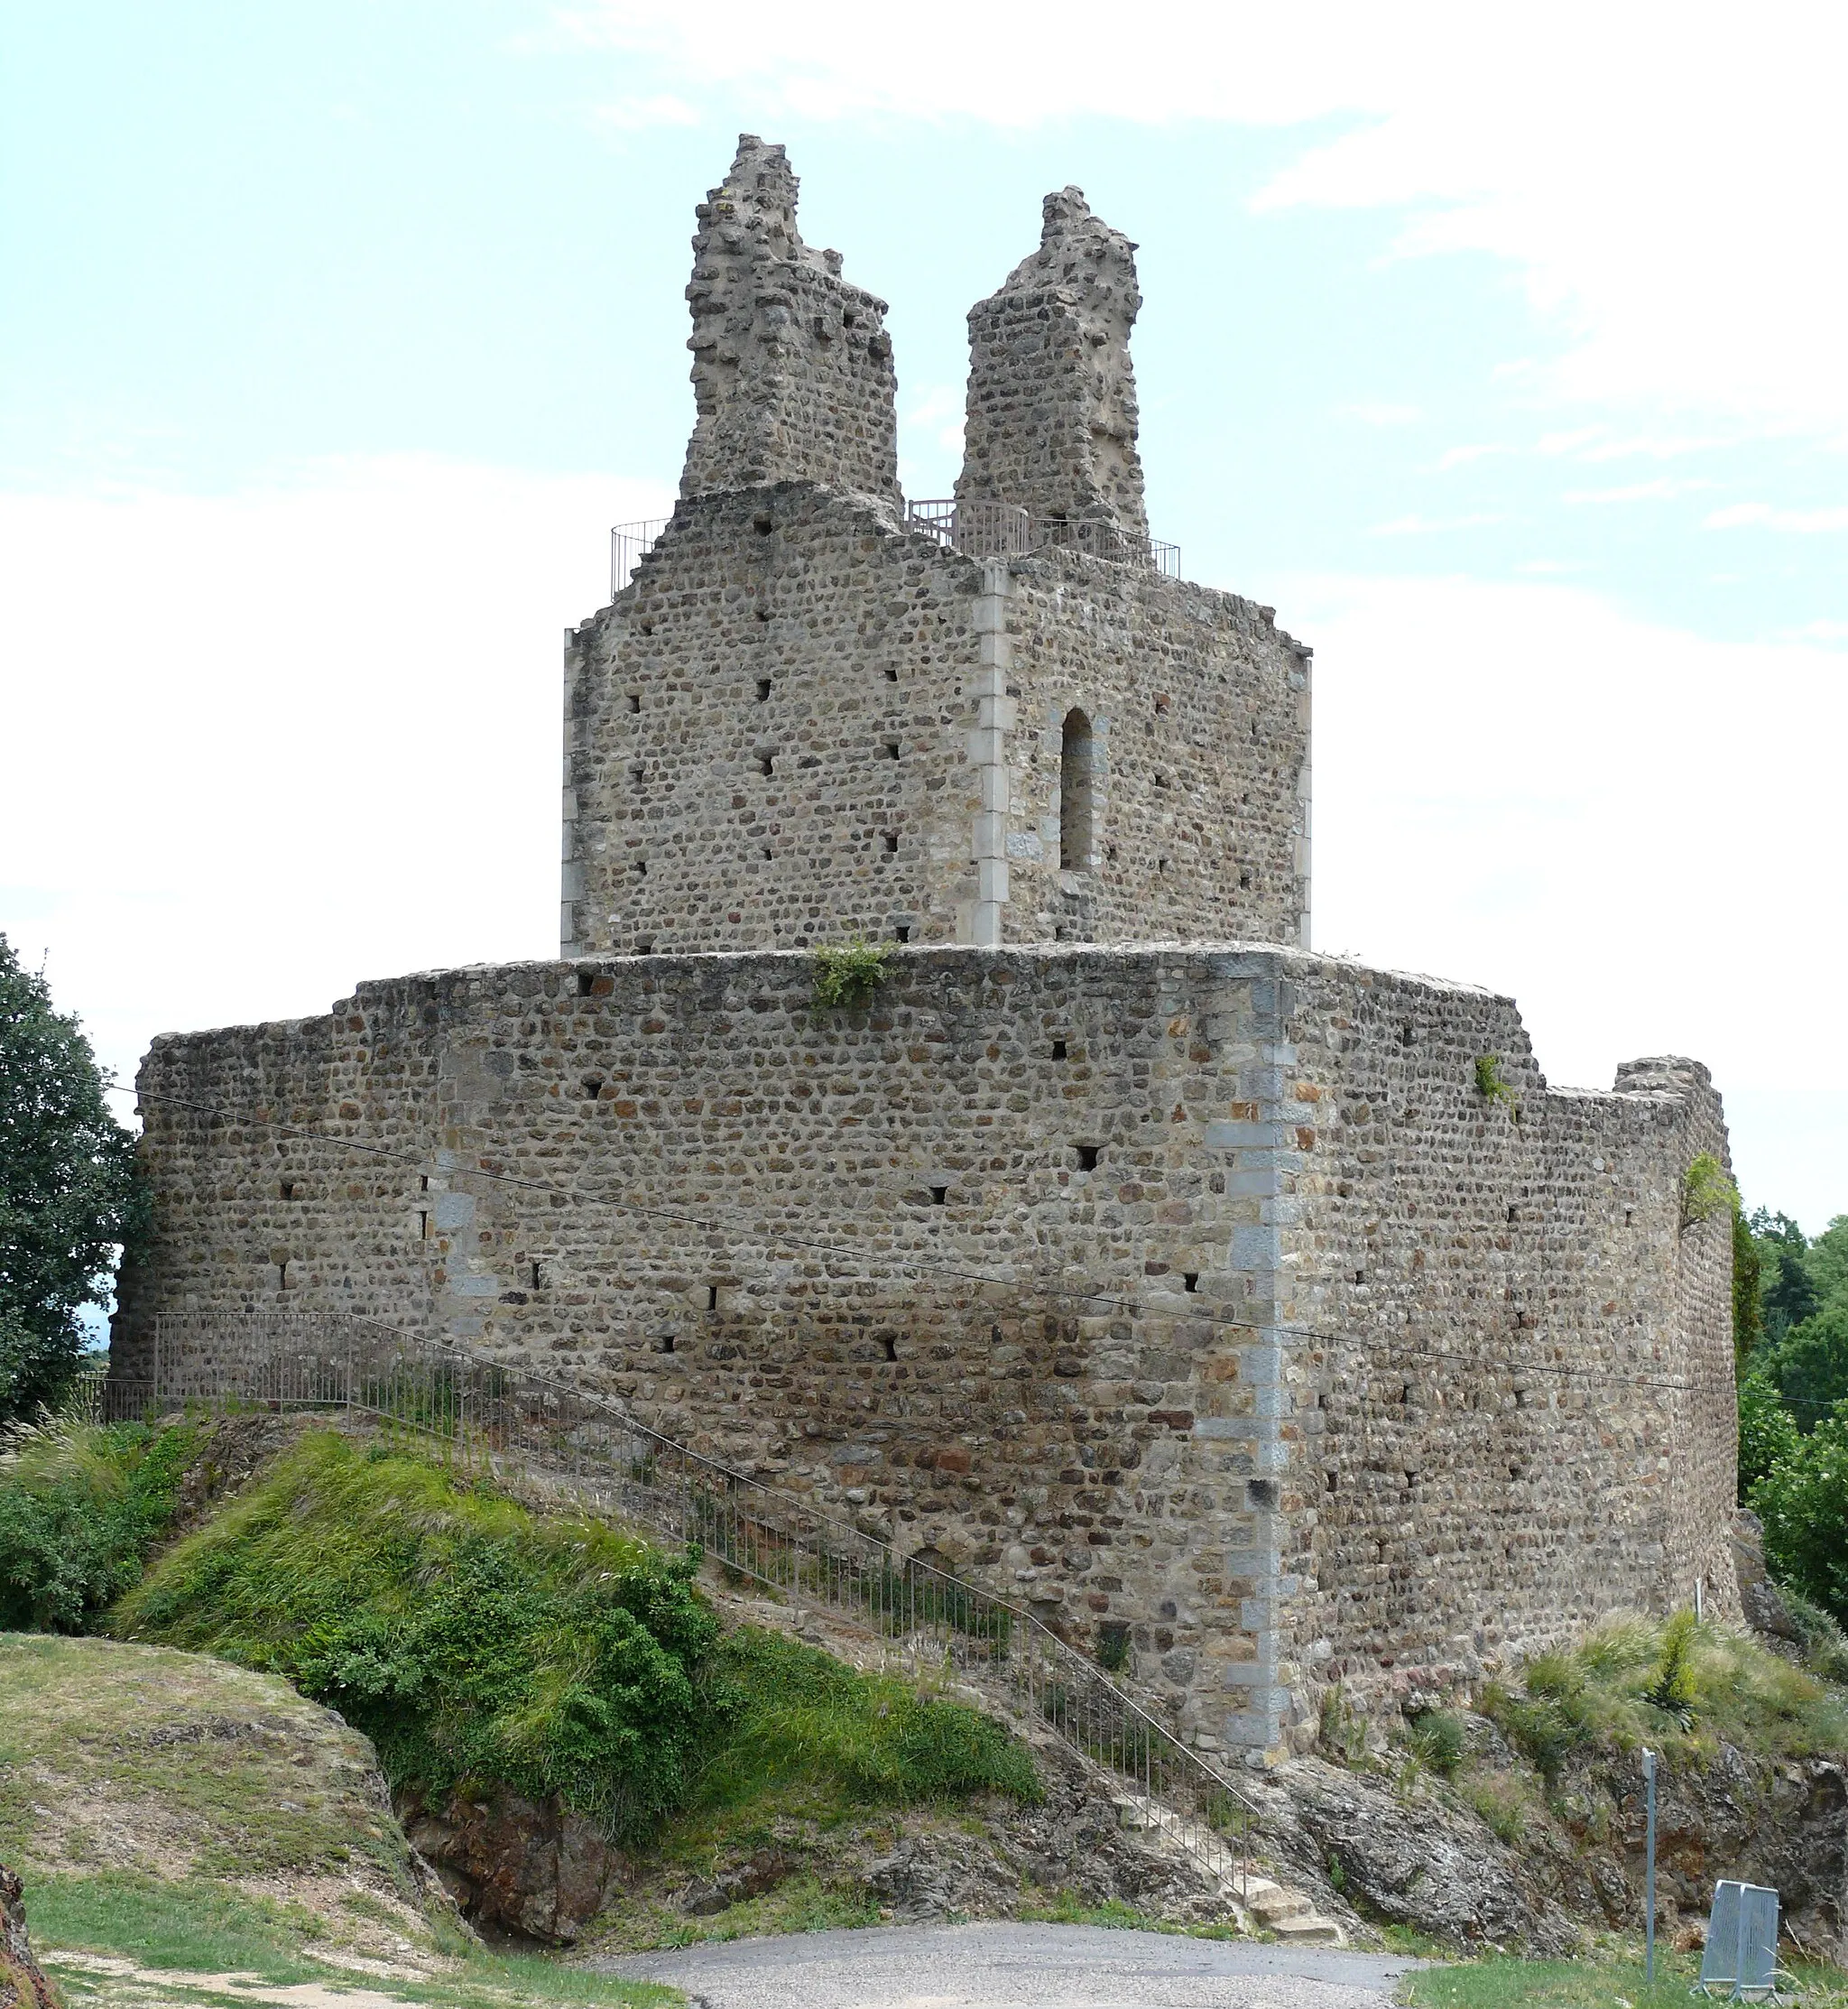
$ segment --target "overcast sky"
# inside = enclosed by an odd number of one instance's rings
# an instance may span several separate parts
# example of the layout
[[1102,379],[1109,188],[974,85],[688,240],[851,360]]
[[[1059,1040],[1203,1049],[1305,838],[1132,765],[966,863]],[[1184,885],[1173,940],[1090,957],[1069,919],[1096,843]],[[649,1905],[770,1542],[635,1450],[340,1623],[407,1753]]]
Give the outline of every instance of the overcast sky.
[[1747,1203],[1784,1208],[1814,1232],[1848,1208],[1843,782],[1848,736],[1848,285],[1842,255],[1848,15],[1836,7],[1105,5],[629,5],[520,0],[0,1],[0,923],[125,1077],[154,1032],[317,1012],[360,979],[437,965],[555,954],[560,631],[607,598],[607,526],[668,505],[690,419],[683,299],[693,208],[747,128],[785,142],[803,181],[803,233],[892,303],[907,493],[947,495],[957,465],[967,310],[1036,242],[1041,194],[1072,181],[1138,243],[1146,303],[1135,339],[1151,523],[1195,578],[1251,594],[1317,648],[1317,946],[1512,992],[1553,1081],[1607,1086],[1620,1059],[1677,1051],[1706,1060],[1726,1097]]

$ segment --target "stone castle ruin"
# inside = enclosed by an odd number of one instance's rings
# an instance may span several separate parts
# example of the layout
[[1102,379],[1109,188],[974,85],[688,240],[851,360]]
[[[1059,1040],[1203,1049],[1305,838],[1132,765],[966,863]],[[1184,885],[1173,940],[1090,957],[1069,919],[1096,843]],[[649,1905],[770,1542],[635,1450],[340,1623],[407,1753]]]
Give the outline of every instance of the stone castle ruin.
[[[1607,1093],[1549,1088],[1510,999],[1310,951],[1310,653],[1252,602],[1185,580],[1146,521],[1129,338],[1141,304],[1132,245],[1070,189],[1047,199],[1040,245],[970,317],[967,457],[953,501],[905,505],[896,479],[893,361],[881,303],[802,241],[783,150],[748,137],[698,216],[690,300],[696,419],[677,507],[605,609],[568,635],[560,958],[369,982],[321,1017],[157,1040],[139,1077],[157,1224],[148,1262],[126,1281],[114,1358],[132,1376],[162,1313],[351,1311],[607,1389],[646,1422],[1021,1603],[1135,1681],[1200,1750],[1256,1763],[1309,1743],[1329,1684],[1364,1702],[1446,1690],[1621,1606],[1732,1607],[1733,1397],[1726,1223],[1684,1219],[1686,1169],[1726,1139],[1706,1070],[1679,1059],[1630,1062]],[[858,938],[890,948],[882,980],[857,1005],[817,1004],[818,950]]]

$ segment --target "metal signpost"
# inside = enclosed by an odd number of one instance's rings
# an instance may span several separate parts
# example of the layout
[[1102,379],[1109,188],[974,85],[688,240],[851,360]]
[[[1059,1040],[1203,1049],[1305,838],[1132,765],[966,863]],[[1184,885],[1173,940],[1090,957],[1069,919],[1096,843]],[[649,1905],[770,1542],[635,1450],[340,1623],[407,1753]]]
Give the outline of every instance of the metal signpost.
[[1646,1796],[1646,1984],[1653,1987],[1655,1977],[1656,1869],[1656,1753],[1645,1747],[1641,1754]]

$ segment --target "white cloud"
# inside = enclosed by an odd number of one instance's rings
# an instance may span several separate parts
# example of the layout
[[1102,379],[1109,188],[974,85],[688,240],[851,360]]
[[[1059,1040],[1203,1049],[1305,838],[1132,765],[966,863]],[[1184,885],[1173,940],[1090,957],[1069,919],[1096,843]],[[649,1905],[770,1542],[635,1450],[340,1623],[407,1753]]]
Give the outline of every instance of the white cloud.
[[1414,513],[1372,526],[1366,534],[1381,537],[1443,533],[1503,522],[1506,517],[1497,513],[1483,513],[1434,519]]
[[1723,1091],[1750,1096],[1756,1112],[1742,1168],[1750,1196],[1786,1205],[1816,1227],[1848,1206],[1840,1132],[1831,1154],[1792,1155],[1811,1089],[1793,1078],[1787,1026],[1848,992],[1848,937],[1833,925],[1848,863],[1835,771],[1848,735],[1848,680],[1835,649],[1709,641],[1628,617],[1592,594],[1556,585],[1306,578],[1277,585],[1280,620],[1316,643],[1316,935],[1379,963],[1486,984],[1518,998],[1550,1079],[1607,1086],[1619,1060],[1659,1051],[1687,1052],[1708,1062]]
[[845,0],[787,0],[772,36],[745,0],[710,0],[697,11],[662,8],[653,0],[581,1],[559,17],[578,38],[647,59],[689,97],[724,92],[752,117],[976,119],[1014,128],[1088,116],[1155,124],[1191,119],[1274,126],[1349,116],[1351,128],[1309,147],[1262,192],[1263,207],[1399,208],[1409,213],[1398,246],[1406,256],[1479,251],[1516,264],[1531,300],[1571,338],[1563,361],[1543,374],[1556,393],[1737,415],[1751,423],[1834,430],[1848,418],[1848,280],[1835,256],[1841,187],[1848,183],[1848,123],[1838,116],[1848,13],[1805,0],[1763,0],[1751,10],[1646,0],[1622,8],[1575,0],[1538,12],[1425,0],[1389,8],[1363,0],[1284,8],[1195,0],[1163,15],[1159,32],[1128,31],[1114,0],[1001,9],[939,0],[922,32],[910,14]]
[[1760,501],[1732,505],[1714,512],[1704,520],[1705,528],[1723,529],[1756,525],[1780,532],[1805,534],[1848,532],[1848,506],[1809,510],[1780,509]]
[[1361,403],[1344,407],[1345,414],[1369,425],[1384,428],[1396,428],[1420,422],[1425,415],[1419,407],[1406,403]]
[[1472,464],[1483,458],[1509,453],[1514,450],[1506,445],[1495,443],[1478,443],[1455,446],[1446,450],[1437,463],[1438,471],[1447,471],[1456,467]]
[[667,92],[648,97],[626,97],[595,110],[596,122],[623,131],[640,131],[664,126],[693,126],[700,124],[701,114],[683,98]]
[[607,524],[663,510],[660,487],[603,477],[549,478],[409,458],[322,468],[297,485],[216,499],[135,493],[107,499],[0,495],[0,645],[6,728],[0,757],[0,924],[33,960],[47,947],[55,994],[83,1014],[108,1062],[127,1074],[154,1032],[322,1011],[358,978],[476,959],[555,954],[561,628],[607,600]]
[[1692,492],[1710,490],[1719,484],[1708,477],[1663,478],[1600,489],[1566,491],[1563,499],[1569,504],[1605,505],[1669,499]]

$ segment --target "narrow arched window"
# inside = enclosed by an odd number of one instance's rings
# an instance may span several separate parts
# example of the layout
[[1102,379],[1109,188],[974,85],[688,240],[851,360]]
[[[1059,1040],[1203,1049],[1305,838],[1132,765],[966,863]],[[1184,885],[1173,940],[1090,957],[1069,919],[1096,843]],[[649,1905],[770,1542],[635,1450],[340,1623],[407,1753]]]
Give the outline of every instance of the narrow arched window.
[[1091,866],[1094,846],[1093,792],[1093,733],[1090,720],[1083,710],[1074,708],[1065,718],[1061,735],[1059,844],[1061,869],[1071,871],[1088,871]]

